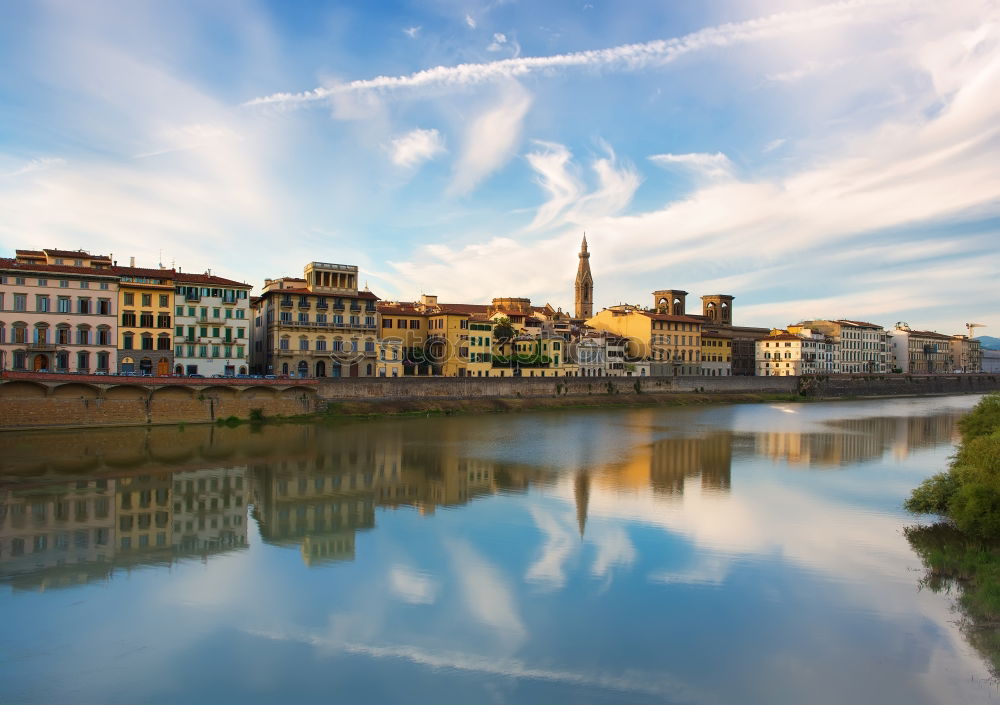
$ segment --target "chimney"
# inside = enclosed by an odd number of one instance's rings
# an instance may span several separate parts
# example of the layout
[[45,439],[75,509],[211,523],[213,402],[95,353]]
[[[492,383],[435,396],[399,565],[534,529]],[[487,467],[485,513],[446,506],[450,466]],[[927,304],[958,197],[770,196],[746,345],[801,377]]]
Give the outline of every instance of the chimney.
[[130,267],[135,267],[135,258],[136,257],[132,256],[130,258]]

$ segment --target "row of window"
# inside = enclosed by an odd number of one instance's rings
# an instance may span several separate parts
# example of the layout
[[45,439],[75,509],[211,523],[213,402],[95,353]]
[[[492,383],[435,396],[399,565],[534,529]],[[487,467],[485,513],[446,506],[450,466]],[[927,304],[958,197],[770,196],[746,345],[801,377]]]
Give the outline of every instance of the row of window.
[[[340,314],[334,314],[332,318],[328,318],[327,314],[316,314],[314,323],[321,326],[332,323],[335,326],[344,326],[344,316]],[[279,312],[279,321],[282,323],[293,323],[292,312],[288,311]],[[308,313],[299,312],[295,322],[302,325],[306,325],[310,324],[310,318]],[[348,321],[348,325],[352,327],[361,327],[361,317],[356,315],[350,315]],[[366,316],[364,320],[364,326],[370,328],[375,328],[375,316]]]
[[203,358],[230,359],[243,359],[245,356],[245,347],[241,345],[236,346],[224,345],[177,345],[175,349],[175,355],[178,357],[192,358],[197,357]]
[[[122,296],[123,306],[135,306],[136,297],[134,292],[123,292]],[[152,306],[153,293],[140,293],[141,306],[146,307]],[[169,294],[158,294],[158,308],[166,308],[170,307]]]
[[137,327],[142,328],[171,328],[171,314],[160,314],[156,316],[156,324],[154,327],[154,320],[152,312],[141,312],[137,317],[135,312],[123,312],[121,316],[121,327],[133,328]]
[[[400,319],[395,322],[396,327],[400,329],[420,329],[421,325],[421,319]],[[392,328],[394,324],[393,319],[384,317],[382,320],[382,328]]]
[[[0,284],[7,284],[12,278],[14,286],[29,286],[25,277],[21,276],[8,277],[10,276],[0,275]],[[97,283],[99,290],[110,290],[110,282],[106,281],[92,282],[88,280],[78,280],[78,286],[82,289],[89,289],[92,283]],[[56,283],[50,284],[50,280],[43,278],[37,278],[37,286],[41,287],[56,286]],[[60,279],[51,281],[58,282],[58,287],[63,288],[70,288],[70,280]]]
[[[91,314],[112,315],[112,304],[111,299],[103,298],[97,299],[95,307],[91,297],[77,297],[75,308],[73,305],[72,298],[68,296],[57,296],[55,312],[64,313]],[[53,312],[50,295],[36,295],[34,311],[41,313]],[[28,295],[24,293],[14,293],[12,296],[13,312],[27,312]],[[0,292],[0,311],[5,309],[4,294]]]
[[[234,318],[241,320],[245,319],[246,311],[242,308],[236,308],[238,309],[213,307],[211,310],[211,318],[217,320]],[[185,315],[185,309],[187,317],[197,317],[204,321],[209,318],[209,307],[200,307],[177,305],[175,308],[176,317],[180,317]]]
[[[144,350],[170,350],[172,346],[171,338],[168,334],[162,333],[157,336],[155,342],[155,349],[153,335],[149,333],[142,333],[139,337],[139,349]],[[126,350],[131,350],[136,349],[135,344],[135,334],[131,332],[126,332],[122,334],[122,344],[121,349]]]
[[697,336],[679,335],[652,335],[652,344],[658,344],[692,346],[700,345],[700,340]]
[[[28,370],[28,355],[25,351],[17,350],[13,352],[13,370]],[[86,372],[90,370],[90,351],[78,351],[76,355],[76,365],[77,371]],[[69,371],[70,354],[65,351],[58,351],[55,357],[55,370],[60,371]],[[110,352],[98,352],[96,356],[96,370],[104,372],[110,371]],[[36,366],[33,357],[32,361],[32,369],[48,369],[48,358],[42,355],[35,356],[45,360]]]
[[[332,350],[349,352],[359,350],[358,341],[342,341],[338,339],[332,341]],[[314,341],[313,350],[321,352],[327,350],[327,341],[321,338]],[[289,337],[285,336],[279,340],[279,350],[291,350],[291,341]],[[298,350],[303,351],[309,351],[310,347],[308,338],[303,337],[298,340]],[[375,342],[367,339],[364,343],[364,348],[365,352],[375,352]]]
[[[233,328],[228,327],[224,328],[216,327],[200,326],[197,329],[201,338],[209,337],[208,330],[212,331],[211,337],[218,338],[224,336],[227,341],[233,338]],[[196,326],[186,326],[186,333],[189,341],[193,341],[195,337]],[[180,337],[185,337],[185,326],[177,325],[175,328],[175,336]],[[236,339],[242,339],[246,337],[246,329],[241,327],[236,329]]]
[[[55,328],[52,343],[59,345],[68,345],[72,344],[85,345],[95,344],[100,345],[112,345],[112,333],[109,326],[100,326],[94,331],[87,325],[78,325],[74,336],[71,327],[66,324],[61,324]],[[38,323],[34,326],[29,340],[28,325],[20,322],[11,325],[10,344],[23,344],[32,343],[45,345],[50,343],[49,326],[45,323]],[[0,321],[0,344],[7,342],[6,326]],[[97,333],[92,337],[92,332]]]

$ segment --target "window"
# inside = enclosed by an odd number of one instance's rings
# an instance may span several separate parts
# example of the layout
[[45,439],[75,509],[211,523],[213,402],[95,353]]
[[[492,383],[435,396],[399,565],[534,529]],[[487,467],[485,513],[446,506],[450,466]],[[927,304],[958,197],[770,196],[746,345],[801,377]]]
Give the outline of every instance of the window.
[[168,329],[171,327],[171,318],[170,314],[162,313],[157,316],[157,328]]
[[160,334],[157,338],[157,350],[171,350],[171,345],[170,336],[166,334]]
[[218,345],[213,345],[212,348],[212,357],[216,358],[220,357],[220,346]]
[[146,328],[153,328],[153,314],[150,312],[141,312],[139,319],[139,327]]
[[153,336],[148,333],[143,333],[141,336],[141,349],[146,350],[153,350]]
[[109,290],[109,283],[107,282],[100,282],[100,289],[103,290]]
[[37,283],[38,287],[47,287],[48,285],[47,279],[38,278]]
[[326,340],[320,337],[315,343],[315,349],[318,351],[325,351],[327,348],[326,344]]
[[417,320],[410,320],[409,324],[409,328],[412,329],[419,329],[420,325],[420,323],[419,319],[415,319]]
[[88,289],[89,287],[89,282],[87,281],[80,281],[79,285],[81,289]]
[[77,312],[80,314],[91,314],[91,301],[89,297],[79,297],[78,299]]
[[199,357],[203,358],[208,357],[208,346],[206,345],[202,345],[200,346],[199,347]]
[[237,331],[237,339],[241,339],[245,337],[245,328],[238,328]]
[[60,280],[59,283],[60,288],[68,288],[69,286],[69,281],[67,280]]
[[57,302],[57,309],[59,313],[71,313],[71,302],[69,296],[59,296]]
[[212,311],[212,315],[214,319],[219,319],[220,317],[220,309],[218,308],[213,308]]
[[134,334],[130,332],[127,332],[122,335],[122,348],[126,350],[130,350],[134,349]]
[[17,276],[13,279],[15,280],[15,285],[23,286],[26,285],[26,281],[24,277],[21,277]]
[[237,309],[236,312],[236,318],[241,320],[245,318],[245,311],[242,309]]
[[305,338],[301,338],[299,341],[299,350],[306,351],[310,348],[308,344],[310,342]]
[[168,308],[169,304],[169,295],[165,294],[159,294],[159,308]]
[[49,296],[45,295],[36,295],[36,312],[49,312],[50,308],[50,301]]
[[148,293],[142,293],[141,296],[142,307],[152,307],[152,294]]
[[86,351],[81,351],[77,353],[77,366],[78,370],[89,370],[90,362],[89,364],[90,353]]
[[82,345],[90,345],[90,331],[89,327],[83,326],[77,329],[77,344]]
[[279,350],[289,350],[289,338],[285,337],[282,337],[279,342]]
[[123,312],[121,319],[121,325],[124,327],[136,327],[136,316],[134,312]]
[[22,312],[26,310],[27,295],[23,294],[15,293],[13,296],[14,307],[14,311]]
[[111,315],[111,300],[106,298],[102,298],[98,300],[98,314],[105,315]]
[[133,306],[135,302],[134,299],[134,293],[130,292],[125,292],[123,295],[123,305],[128,306]]
[[291,323],[291,312],[285,311],[280,311],[279,318],[280,322],[285,323]]

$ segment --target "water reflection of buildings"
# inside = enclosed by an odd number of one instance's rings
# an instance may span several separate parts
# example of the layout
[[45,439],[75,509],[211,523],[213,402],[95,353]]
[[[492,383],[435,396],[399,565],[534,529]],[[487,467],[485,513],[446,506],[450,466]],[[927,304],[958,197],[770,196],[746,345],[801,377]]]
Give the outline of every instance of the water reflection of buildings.
[[377,439],[364,432],[348,437],[311,437],[311,444],[302,456],[253,465],[255,486],[254,513],[264,540],[279,545],[299,545],[306,565],[354,559],[356,532],[375,527],[375,508],[414,507],[424,514],[433,514],[437,507],[463,505],[476,496],[496,491],[493,463],[458,457],[454,452],[460,445],[445,443],[441,447],[406,443],[402,435],[381,429]]
[[[247,546],[244,498],[247,468],[237,467],[212,470],[142,473],[119,473],[114,476],[70,481],[49,481],[7,485],[0,493],[0,579],[19,589],[48,589],[108,578],[115,570],[170,563],[187,558],[205,556]],[[205,489],[201,494],[184,493],[189,488]]]
[[756,454],[798,465],[834,467],[881,458],[889,450],[898,458],[905,457],[913,450],[952,442],[959,413],[919,417],[872,418],[841,420],[829,423],[827,430],[811,432],[793,431],[762,432],[754,434],[754,446]]

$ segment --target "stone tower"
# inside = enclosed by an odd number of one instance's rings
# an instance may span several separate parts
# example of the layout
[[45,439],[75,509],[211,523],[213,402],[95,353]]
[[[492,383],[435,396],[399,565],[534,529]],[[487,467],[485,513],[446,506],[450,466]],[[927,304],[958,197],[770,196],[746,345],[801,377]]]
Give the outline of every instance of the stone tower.
[[734,297],[729,295],[716,294],[718,295],[707,295],[701,297],[703,305],[703,315],[712,323],[724,326],[732,326],[732,304]]
[[652,292],[654,299],[654,308],[657,312],[672,315],[685,315],[686,297],[689,293],[681,290],[667,289]]
[[585,234],[584,234],[579,255],[579,264],[575,282],[575,318],[580,319],[588,319],[593,317],[593,279],[590,268],[589,259],[590,255]]

